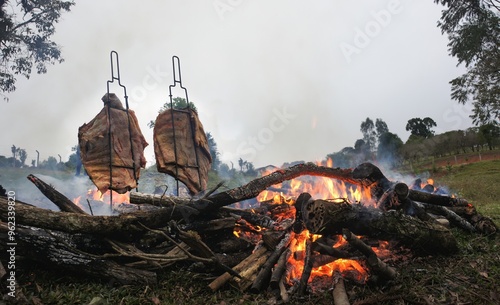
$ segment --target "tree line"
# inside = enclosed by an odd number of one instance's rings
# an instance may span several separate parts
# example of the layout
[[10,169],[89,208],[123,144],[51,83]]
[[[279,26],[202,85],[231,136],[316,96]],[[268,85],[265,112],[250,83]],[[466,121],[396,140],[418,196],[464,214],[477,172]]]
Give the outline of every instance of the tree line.
[[406,130],[412,134],[404,143],[399,136],[389,131],[387,124],[380,117],[374,121],[368,117],[359,127],[364,138],[356,140],[353,147],[345,147],[339,151],[328,154],[325,158],[333,160],[334,166],[345,167],[353,167],[365,161],[375,161],[385,163],[393,167],[400,166],[404,161],[417,162],[423,158],[430,157],[440,157],[448,155],[479,151],[485,149],[492,150],[500,145],[500,127],[493,123],[484,124],[479,127],[472,127],[465,130],[455,130],[436,135],[432,129],[438,125],[432,118],[413,118],[407,121]]

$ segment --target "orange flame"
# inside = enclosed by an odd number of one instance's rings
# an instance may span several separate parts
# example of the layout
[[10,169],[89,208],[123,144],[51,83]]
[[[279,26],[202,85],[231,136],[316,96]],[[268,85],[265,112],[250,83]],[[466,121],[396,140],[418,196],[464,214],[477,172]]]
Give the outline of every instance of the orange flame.
[[[85,199],[97,201],[101,201],[109,204],[110,200],[111,192],[112,192],[112,204],[130,203],[129,191],[123,194],[120,194],[114,191],[109,190],[103,194],[97,188],[93,188],[88,190],[86,196],[85,194]],[[75,198],[74,197],[73,202],[81,207],[82,205],[81,201],[83,196],[79,196]]]

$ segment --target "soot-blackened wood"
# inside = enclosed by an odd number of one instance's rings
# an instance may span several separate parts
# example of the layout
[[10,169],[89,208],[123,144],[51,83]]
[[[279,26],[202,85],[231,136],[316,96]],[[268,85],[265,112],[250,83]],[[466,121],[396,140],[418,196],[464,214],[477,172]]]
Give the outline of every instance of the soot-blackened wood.
[[399,213],[394,211],[385,213],[377,209],[365,207],[360,205],[352,205],[345,202],[341,203],[322,200],[315,200],[309,202],[303,207],[302,212],[306,227],[311,233],[327,235],[330,234],[341,234],[343,228],[346,228],[358,235],[362,235],[388,241],[395,240],[410,248],[416,253],[429,254],[450,254],[454,253],[458,250],[457,243],[450,230],[434,222],[424,222],[419,219]]
[[215,209],[237,202],[255,197],[267,188],[273,185],[304,175],[329,177],[329,178],[341,180],[356,185],[364,185],[364,179],[357,179],[352,176],[352,169],[347,169],[333,168],[318,166],[312,163],[306,163],[304,164],[300,164],[284,169],[280,169],[270,174],[260,178],[255,179],[244,185],[233,189],[215,194],[207,198],[212,203],[206,208],[211,209]]
[[482,215],[478,213],[474,206],[469,204],[468,206],[446,207],[451,211],[462,217],[471,224],[473,225],[476,231],[486,235],[496,234],[499,230],[497,226],[494,221],[490,218]]
[[[180,211],[183,207],[175,208],[165,208],[154,211],[142,212],[143,211],[115,216],[93,216],[85,214],[52,211],[21,203],[16,200],[16,223],[28,226],[62,231],[70,233],[77,233],[98,234],[101,236],[113,237],[119,240],[126,240],[135,239],[137,234],[145,232],[145,229],[139,223],[148,225],[148,227],[153,228],[165,227],[170,219],[177,217],[182,218]],[[6,197],[0,197],[0,219],[7,222],[8,201]]]
[[456,226],[463,229],[468,232],[476,232],[476,230],[473,225],[463,218],[456,213],[446,207],[442,206],[434,205],[430,204],[422,203],[425,209],[435,214],[444,216],[451,223]]
[[82,209],[61,193],[59,192],[53,187],[43,181],[34,175],[31,174],[26,177],[30,181],[49,199],[57,206],[58,206],[61,211],[65,212],[69,212],[82,214],[86,214]]
[[[87,253],[72,247],[72,240],[67,234],[59,232],[51,232],[43,229],[24,227],[16,226],[16,254],[29,259],[60,268],[74,274],[80,274],[108,281],[115,281],[124,284],[155,284],[157,281],[156,273],[123,266],[115,262],[105,259],[100,256]],[[0,233],[8,233],[8,228],[6,223],[0,222]],[[1,245],[7,245],[3,241]]]
[[466,206],[470,204],[464,199],[459,198],[455,198],[448,196],[438,195],[420,191],[416,190],[409,190],[408,198],[414,201],[444,206],[450,207],[461,206]]
[[389,181],[378,167],[371,163],[363,163],[358,166],[352,171],[352,177],[358,181],[363,181],[363,185],[369,185],[371,188],[371,192],[376,198],[380,198],[386,190],[391,187],[391,182]]
[[343,229],[343,235],[346,240],[350,244],[364,255],[367,259],[367,265],[373,273],[372,279],[376,277],[379,281],[383,282],[394,279],[397,275],[396,270],[380,260],[376,254],[370,246],[366,245],[363,241],[346,229]]

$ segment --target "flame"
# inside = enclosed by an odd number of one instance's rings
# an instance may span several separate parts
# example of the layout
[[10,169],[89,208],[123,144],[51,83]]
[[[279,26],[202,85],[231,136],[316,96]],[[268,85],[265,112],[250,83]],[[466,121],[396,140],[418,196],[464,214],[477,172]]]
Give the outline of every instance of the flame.
[[[321,198],[328,199],[345,198],[352,202],[362,202],[366,205],[373,205],[374,201],[372,198],[370,188],[352,185],[346,185],[345,182],[325,177],[319,177],[303,176],[290,180],[288,185],[284,185],[284,183],[277,184],[273,186],[273,189],[278,190],[286,190],[286,195],[281,192],[266,190],[262,192],[257,196],[257,200],[261,202],[270,200],[272,197],[274,203],[292,202],[290,198],[295,198],[303,192],[309,192],[313,198]],[[281,202],[276,198],[280,198]]]
[[[332,262],[312,269],[311,274],[309,278],[309,282],[312,282],[315,277],[322,276],[330,276],[335,272],[339,272],[344,276],[348,275],[360,283],[364,283],[368,278],[368,272],[362,267],[358,261],[347,259],[338,259]],[[288,261],[289,267],[289,272],[287,276],[287,281],[290,285],[293,280],[301,277],[304,267],[304,254],[306,250],[306,243],[308,239],[313,242],[322,236],[321,235],[313,234],[306,230],[296,236],[290,246],[291,251],[295,255],[291,255]],[[338,242],[333,247],[339,247],[348,242],[344,239],[340,238]]]
[[[266,204],[291,205],[293,207],[278,215],[274,215],[274,220],[279,221],[285,218],[293,219],[295,216],[294,200],[303,192],[308,192],[313,198],[330,199],[342,199],[352,202],[357,202],[367,205],[376,205],[375,200],[372,199],[370,188],[347,184],[345,182],[325,177],[306,176],[302,176],[297,178],[277,184],[259,194],[256,199],[260,202],[266,202]],[[303,272],[307,241],[314,242],[322,235],[311,234],[308,230],[304,230],[302,233],[293,235],[289,248],[292,254],[287,263],[287,272],[286,281],[291,285],[300,278]],[[312,282],[317,276],[332,276],[333,273],[338,272],[345,277],[347,276],[363,284],[368,278],[368,273],[358,261],[349,259],[338,259],[332,262],[312,269],[308,282]],[[260,240],[262,232],[259,230],[267,230],[264,228],[256,228],[247,223],[237,226],[233,232],[235,236],[254,242]],[[373,249],[379,255],[389,255],[388,243],[380,242],[378,247]],[[348,242],[339,235],[339,239],[333,247],[336,248],[341,247]],[[326,162],[326,166],[333,167],[333,161],[329,158]],[[269,175],[273,171],[268,171],[262,175]],[[318,165],[325,165],[318,161]],[[312,253],[313,256],[318,253]]]
[[[123,193],[125,194],[120,194],[114,191],[109,190],[103,194],[103,193],[98,190],[95,187],[88,190],[85,196],[85,200],[101,201],[109,204],[111,193],[112,195],[112,204],[130,203],[129,192]],[[82,208],[82,204],[81,202],[83,195],[73,198],[73,202]]]

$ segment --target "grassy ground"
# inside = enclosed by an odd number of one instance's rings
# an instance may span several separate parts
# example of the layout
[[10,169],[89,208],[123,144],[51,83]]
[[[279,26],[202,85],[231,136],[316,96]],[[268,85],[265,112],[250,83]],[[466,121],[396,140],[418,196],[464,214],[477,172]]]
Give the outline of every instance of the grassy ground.
[[[452,230],[459,243],[460,253],[450,257],[438,256],[415,257],[404,253],[387,262],[396,268],[399,274],[396,280],[384,286],[360,285],[350,282],[345,282],[351,304],[500,304],[500,237],[496,236],[483,236],[465,233],[457,229]],[[179,265],[159,273],[160,281],[156,286],[119,286],[96,280],[78,278],[73,275],[63,274],[33,264],[19,262],[18,273],[19,289],[28,299],[18,304],[89,304],[93,301],[97,304],[215,304],[221,305],[240,304],[277,304],[271,292],[254,295],[241,293],[228,286],[215,294],[206,287],[214,275],[189,272],[185,266]],[[500,225],[500,160],[491,160],[470,164],[453,166],[435,172],[433,177],[438,185],[446,185],[476,206],[481,213],[492,218]],[[294,298],[288,304],[314,305],[333,304],[331,290],[324,290],[300,299]],[[5,279],[1,284],[2,292],[5,293]]]

